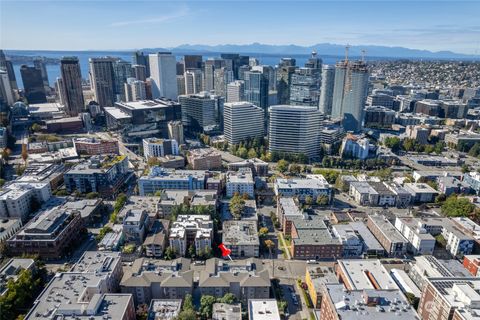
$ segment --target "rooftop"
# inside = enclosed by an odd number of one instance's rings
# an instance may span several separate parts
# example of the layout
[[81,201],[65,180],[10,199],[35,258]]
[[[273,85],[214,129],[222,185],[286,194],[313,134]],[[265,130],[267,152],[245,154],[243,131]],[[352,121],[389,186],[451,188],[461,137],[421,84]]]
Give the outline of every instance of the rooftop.
[[397,285],[381,262],[378,260],[373,259],[371,260],[338,260],[338,266],[343,272],[352,288],[356,290],[371,289],[399,289]]
[[373,215],[369,215],[369,217],[376,226],[383,234],[387,239],[393,243],[408,243],[408,241],[395,227],[388,219],[382,215],[374,214]]
[[253,220],[248,221],[236,220],[231,220],[223,222],[223,242],[226,246],[231,245],[259,245],[259,239],[258,235],[257,222]]
[[280,320],[280,315],[277,304],[277,300],[273,299],[248,299],[248,308],[249,320],[276,320],[276,319]]
[[121,262],[121,257],[119,252],[99,251],[86,251],[80,258],[76,264],[72,267],[71,272],[76,272],[101,273],[110,273],[114,271]]
[[173,320],[177,317],[181,310],[182,300],[180,299],[152,299],[149,307],[148,316],[147,320]]

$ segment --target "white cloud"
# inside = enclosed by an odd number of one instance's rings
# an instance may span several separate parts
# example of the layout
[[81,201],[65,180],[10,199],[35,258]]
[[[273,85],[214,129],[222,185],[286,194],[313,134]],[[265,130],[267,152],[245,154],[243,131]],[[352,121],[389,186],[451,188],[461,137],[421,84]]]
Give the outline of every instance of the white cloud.
[[155,24],[168,22],[179,18],[184,17],[190,14],[190,9],[186,6],[182,6],[177,10],[173,12],[159,16],[155,17],[136,20],[124,21],[114,22],[109,25],[112,27],[120,27],[133,25],[144,24]]

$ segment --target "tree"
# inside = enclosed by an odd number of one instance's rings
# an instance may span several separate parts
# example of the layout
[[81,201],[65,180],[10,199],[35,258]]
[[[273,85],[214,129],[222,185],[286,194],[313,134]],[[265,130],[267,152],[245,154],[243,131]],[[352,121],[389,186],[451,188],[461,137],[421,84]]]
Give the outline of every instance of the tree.
[[435,201],[435,203],[440,203],[444,202],[447,198],[446,195],[442,193],[443,194],[438,194],[440,195],[436,196]]
[[305,198],[305,204],[307,204],[309,206],[313,204],[313,200],[311,196],[309,195],[308,194]]
[[148,310],[149,308],[147,304],[141,304],[137,307],[136,314],[136,319],[139,320],[146,320],[148,316]]
[[288,306],[288,302],[284,300],[278,300],[277,302],[278,308],[280,312],[284,313]]
[[196,254],[196,251],[194,245],[190,245],[188,249],[188,251],[189,257],[194,258]]
[[236,301],[237,300],[235,295],[231,293],[227,293],[220,299],[220,303],[231,304],[235,303]]
[[298,164],[295,163],[290,165],[289,170],[292,174],[300,174],[302,170],[302,166]]
[[287,160],[282,159],[277,162],[277,170],[283,173],[285,173],[288,169],[289,164]]
[[6,182],[6,180],[1,178],[0,179],[0,187],[2,187]]
[[91,192],[86,195],[86,199],[94,199],[99,197],[99,194],[96,192]]
[[17,176],[19,176],[23,175],[24,171],[25,171],[26,167],[21,165],[17,165],[15,172]]
[[247,155],[249,159],[253,158],[257,158],[258,157],[257,153],[254,148],[250,148]]
[[182,309],[183,311],[188,310],[194,310],[193,299],[191,294],[186,294],[184,300]]
[[317,205],[324,206],[329,204],[330,200],[328,196],[324,195],[318,195],[316,201]]
[[244,147],[240,147],[237,152],[237,156],[245,159],[246,158],[248,157],[248,150]]
[[179,313],[179,314],[176,318],[176,320],[196,320],[196,312],[193,310],[184,310]]
[[11,150],[8,148],[4,148],[2,151],[2,157],[7,164],[9,159],[9,158],[11,154]]
[[231,213],[235,219],[239,220],[245,208],[245,200],[237,193],[231,198],[230,202],[229,207]]
[[33,132],[37,132],[41,131],[42,128],[41,127],[38,123],[34,123],[31,127],[31,129]]
[[264,237],[268,234],[269,230],[267,227],[262,227],[261,229],[260,227],[259,233],[259,237]]
[[169,246],[169,247],[166,248],[164,255],[165,260],[171,260],[175,259],[176,255],[174,248]]
[[473,213],[475,209],[475,205],[470,202],[468,198],[458,198],[456,194],[453,194],[446,199],[442,206],[442,213],[449,217],[454,217],[467,216]]
[[26,164],[26,163],[28,156],[28,151],[27,146],[24,142],[24,144],[22,144],[22,149],[21,156],[25,164]]
[[216,301],[215,297],[208,295],[203,295],[200,300],[200,307],[199,312],[203,319],[212,319],[213,305]]
[[265,246],[267,247],[269,251],[270,257],[272,256],[272,250],[275,246],[275,243],[271,240],[268,239],[264,241]]
[[162,163],[161,162],[157,157],[149,157],[147,161],[147,164],[149,167],[158,166]]
[[103,239],[105,235],[113,231],[113,229],[107,226],[105,226],[100,229],[99,233],[96,238],[97,242],[99,242]]

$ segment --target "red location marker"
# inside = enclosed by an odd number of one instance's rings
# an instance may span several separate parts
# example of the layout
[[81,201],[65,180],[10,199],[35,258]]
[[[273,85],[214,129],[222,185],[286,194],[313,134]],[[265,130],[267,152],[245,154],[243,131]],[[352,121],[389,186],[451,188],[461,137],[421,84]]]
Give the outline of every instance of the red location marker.
[[231,259],[229,260],[232,260],[231,256],[230,258],[231,250],[226,247],[225,246],[223,243],[218,246],[221,250],[222,254],[222,257],[227,257]]

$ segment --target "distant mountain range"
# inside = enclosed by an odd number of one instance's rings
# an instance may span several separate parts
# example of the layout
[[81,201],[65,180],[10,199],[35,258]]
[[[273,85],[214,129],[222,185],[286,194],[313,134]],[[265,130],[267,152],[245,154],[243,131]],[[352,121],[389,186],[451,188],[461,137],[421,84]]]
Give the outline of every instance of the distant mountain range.
[[[328,55],[333,56],[343,56],[345,53],[345,45],[322,43],[310,46],[286,45],[272,45],[256,43],[251,44],[241,45],[228,44],[222,45],[202,45],[198,44],[194,45],[186,44],[167,49],[176,52],[183,52],[188,51],[193,52],[232,53],[254,53],[278,55],[279,54],[310,54],[314,49],[322,56]],[[412,49],[401,47],[392,47],[384,46],[367,45],[363,46],[351,46],[349,50],[350,56],[361,56],[363,49],[368,57],[416,58],[422,58],[433,59],[437,58],[446,59],[480,59],[480,56],[463,54],[447,51],[442,51],[434,52],[426,50]],[[158,49],[145,49],[155,51]]]

